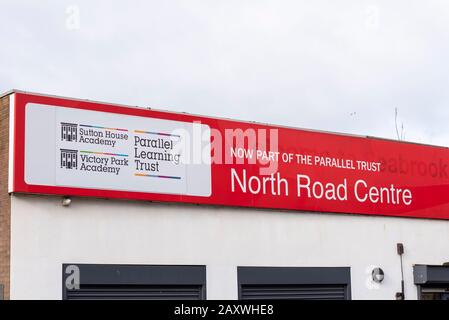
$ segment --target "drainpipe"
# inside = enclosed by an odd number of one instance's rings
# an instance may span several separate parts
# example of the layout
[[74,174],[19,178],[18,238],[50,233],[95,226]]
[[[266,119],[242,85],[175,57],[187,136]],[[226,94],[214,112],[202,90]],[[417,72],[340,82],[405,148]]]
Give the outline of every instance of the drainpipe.
[[402,243],[397,243],[397,253],[400,257],[401,278],[401,292],[397,292],[395,296],[396,298],[396,300],[405,300],[405,289],[404,278],[403,265],[403,261],[402,257],[404,253],[404,247]]

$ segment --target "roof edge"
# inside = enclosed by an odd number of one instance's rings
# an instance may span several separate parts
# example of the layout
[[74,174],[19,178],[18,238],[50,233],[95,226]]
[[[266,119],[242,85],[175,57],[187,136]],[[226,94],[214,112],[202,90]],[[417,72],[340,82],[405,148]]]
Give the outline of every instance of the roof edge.
[[250,124],[263,125],[273,127],[311,132],[336,135],[340,136],[358,138],[370,139],[387,141],[405,144],[412,144],[416,145],[449,149],[449,146],[444,146],[411,141],[406,141],[368,135],[363,135],[348,133],[306,128],[282,125],[277,124],[253,121],[228,118],[224,117],[211,116],[178,111],[172,111],[161,109],[157,109],[149,107],[132,106],[130,105],[94,100],[69,97],[51,94],[36,93],[36,92],[13,89],[1,94],[0,93],[0,98],[13,93],[17,93],[56,98],[104,104],[122,107],[138,109],[144,109],[168,113],[202,117],[214,119],[238,122]]
[[9,90],[5,92],[0,93],[0,98],[2,98],[9,95],[14,93],[18,91],[19,90],[14,89],[10,89],[12,90]]

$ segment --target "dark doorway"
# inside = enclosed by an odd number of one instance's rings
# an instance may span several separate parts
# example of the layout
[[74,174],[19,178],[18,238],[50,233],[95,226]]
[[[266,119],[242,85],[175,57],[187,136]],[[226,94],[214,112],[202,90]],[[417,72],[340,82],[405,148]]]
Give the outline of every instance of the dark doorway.
[[449,300],[449,266],[421,265],[414,265],[414,281],[417,286],[418,290],[418,299],[423,300]]

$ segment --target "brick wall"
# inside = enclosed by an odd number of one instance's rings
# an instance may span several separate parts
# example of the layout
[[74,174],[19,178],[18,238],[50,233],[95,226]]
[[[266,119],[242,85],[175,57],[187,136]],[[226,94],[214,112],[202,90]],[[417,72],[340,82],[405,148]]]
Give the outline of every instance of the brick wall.
[[8,166],[9,144],[9,96],[0,98],[0,282],[4,287],[4,298],[9,300],[10,284],[10,223],[11,219],[10,210],[10,197],[8,193]]

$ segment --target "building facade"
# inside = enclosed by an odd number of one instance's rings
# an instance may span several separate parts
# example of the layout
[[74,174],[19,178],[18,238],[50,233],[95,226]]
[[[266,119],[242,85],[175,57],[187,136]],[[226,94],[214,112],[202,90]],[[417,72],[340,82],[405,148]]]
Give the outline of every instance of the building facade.
[[[449,179],[444,175],[449,153],[448,149],[367,138],[280,128],[278,147],[266,153],[269,158],[253,163],[217,163],[186,161],[186,154],[195,154],[194,138],[196,128],[189,125],[199,122],[201,152],[208,157],[219,149],[213,145],[214,129],[226,136],[225,128],[241,128],[240,135],[255,126],[258,132],[267,127],[252,124],[85,101],[13,91],[1,97],[0,148],[0,283],[4,299],[89,299],[93,298],[174,299],[449,299]],[[286,136],[293,137],[289,144],[306,146],[287,153],[298,161],[310,154],[313,164],[282,164],[282,156],[289,148]],[[256,169],[268,168],[277,160],[276,170],[258,175]],[[396,149],[400,151],[397,172],[391,168]],[[341,147],[347,143],[350,150],[342,157]],[[326,152],[314,149],[318,142],[323,144]],[[182,148],[170,142],[187,141]],[[255,151],[265,151],[258,140]],[[248,152],[251,140],[242,143]],[[324,162],[313,154],[326,155]],[[295,167],[295,177],[291,176],[291,167]],[[223,141],[225,152],[230,142]]]

